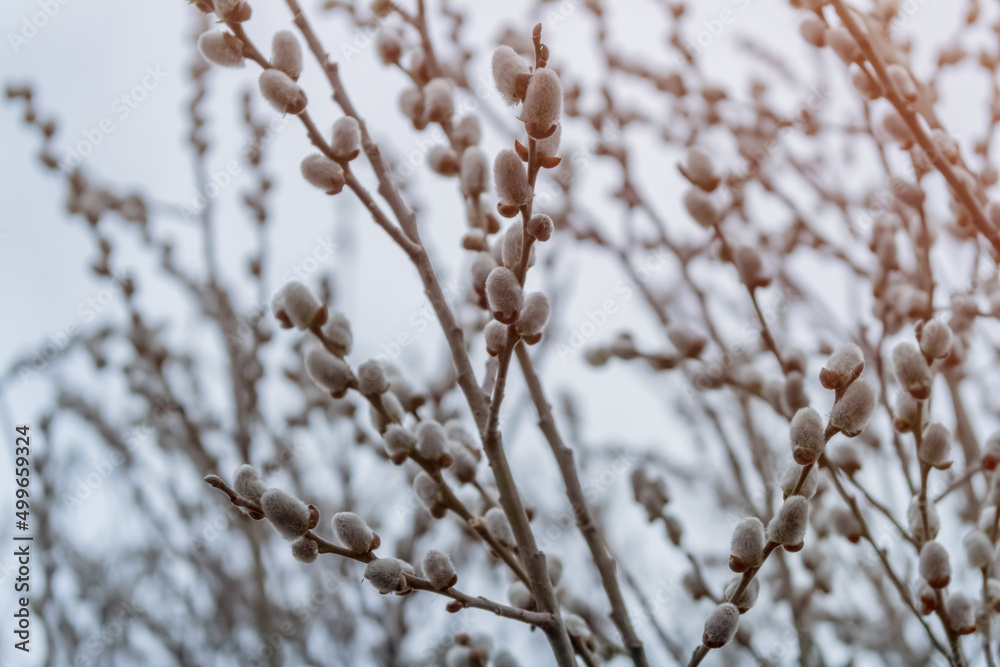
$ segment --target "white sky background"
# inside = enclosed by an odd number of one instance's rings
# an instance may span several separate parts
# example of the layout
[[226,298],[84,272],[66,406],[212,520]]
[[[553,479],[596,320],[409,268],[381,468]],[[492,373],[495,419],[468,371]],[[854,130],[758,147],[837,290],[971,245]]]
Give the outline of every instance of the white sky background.
[[[185,73],[192,56],[190,42],[194,11],[180,0],[153,3],[70,0],[15,53],[8,40],[40,6],[35,0],[8,0],[0,5],[0,72],[3,83],[29,81],[36,86],[38,109],[59,119],[58,148],[78,143],[106,117],[115,126],[83,164],[96,183],[135,184],[154,200],[187,204],[203,185],[192,182],[184,110],[192,89]],[[270,200],[272,260],[269,282],[277,289],[283,273],[314,253],[319,239],[334,238],[343,250],[325,267],[337,275],[338,307],[349,315],[355,334],[354,361],[377,355],[402,332],[416,339],[398,362],[413,379],[421,378],[445,357],[435,320],[425,330],[410,319],[425,302],[414,272],[396,247],[346,195],[330,200],[300,179],[297,163],[312,150],[299,124],[291,120],[269,143],[267,166],[277,185]],[[18,120],[19,104],[0,104],[0,211],[0,278],[4,324],[0,329],[0,367],[71,326],[86,324],[87,299],[100,298],[107,285],[85,269],[95,256],[79,219],[67,224],[61,185],[33,160],[40,143]],[[583,398],[585,431],[591,443],[615,442],[638,448],[660,445],[688,431],[665,406],[664,395],[679,395],[679,380],[613,363],[595,374],[577,353],[564,363],[552,348],[543,375],[550,397],[569,387]],[[731,39],[749,33],[788,56],[797,70],[807,74],[817,61],[803,57],[796,15],[782,2],[698,1],[688,25],[691,39],[703,24],[730,10],[735,18],[704,52],[702,66],[724,83],[744,82],[760,66],[736,55]],[[385,150],[404,155],[419,148],[425,136],[412,131],[396,109],[403,76],[380,66],[370,45],[340,69],[349,93]],[[454,183],[421,170],[410,182],[409,200],[436,213],[421,218],[422,232],[436,251],[443,279],[454,280],[460,268],[455,250],[465,220],[458,211]],[[256,92],[256,67],[238,71],[214,69],[209,75],[210,165],[219,172],[235,157],[243,134],[237,94],[248,85]],[[622,271],[596,252],[576,252],[561,269],[576,288],[561,305],[560,343],[614,292]],[[621,552],[630,552],[655,581],[678,581],[683,561],[664,542],[661,528],[641,528],[637,521],[608,522],[609,541]],[[237,193],[250,182],[244,176],[219,197],[217,240],[231,285],[238,284],[254,238]],[[674,166],[678,157],[645,151],[638,158],[650,165],[642,183],[664,211],[676,236],[695,238],[703,232],[681,214],[682,187]],[[628,26],[628,39],[616,42],[629,54],[662,53],[664,24],[648,0],[611,3],[615,25]],[[593,25],[584,11],[544,30],[555,61],[581,76],[596,56],[589,51]],[[523,1],[461,3],[472,10],[465,38],[490,44],[508,22],[528,30],[539,17],[527,20]],[[982,127],[981,78],[952,76],[940,111],[960,141],[964,123]],[[961,14],[945,0],[926,0],[904,27],[923,39],[950,34]],[[635,297],[590,342],[609,340],[619,329],[635,329],[640,340],[661,341],[645,306]],[[28,381],[6,389],[4,400],[14,420],[31,424],[39,404],[48,399],[44,382]],[[257,1],[247,31],[264,46],[276,29],[292,27],[284,3]],[[338,117],[314,61],[308,59],[301,83],[310,95],[310,111],[322,129]],[[194,317],[171,306],[179,296],[168,291],[141,291],[140,301],[158,306],[176,340],[190,340]],[[354,29],[304,3],[333,57],[355,38]],[[539,440],[530,428],[522,428],[512,455],[514,468],[552,473],[549,461],[536,462]],[[124,119],[112,103],[141,83],[150,68],[166,76]],[[686,524],[696,547],[725,549],[730,529],[699,530],[694,519]],[[698,606],[688,619],[672,619],[667,627],[691,637],[708,610]],[[696,447],[672,445],[669,457],[697,465]],[[596,168],[583,176],[601,192],[617,187]],[[98,322],[122,319],[120,296],[99,313]],[[485,122],[487,155],[506,146]],[[474,62],[475,70],[488,81],[487,50]],[[627,478],[615,480],[614,496],[628,498]],[[849,308],[847,294],[828,295],[839,309]],[[112,258],[143,273],[125,251]],[[521,400],[523,386],[515,378],[510,406]],[[12,475],[6,456],[0,462],[0,481]],[[268,118],[275,115],[259,98],[254,108]],[[495,97],[483,102],[511,119]],[[7,543],[8,520],[0,517],[0,537]],[[584,134],[564,131],[564,147]],[[609,207],[609,229],[621,215]],[[0,600],[8,608],[9,589],[4,585]],[[243,305],[251,304],[254,296],[245,290]],[[10,655],[5,639],[0,656]],[[849,187],[854,174],[842,174]]]

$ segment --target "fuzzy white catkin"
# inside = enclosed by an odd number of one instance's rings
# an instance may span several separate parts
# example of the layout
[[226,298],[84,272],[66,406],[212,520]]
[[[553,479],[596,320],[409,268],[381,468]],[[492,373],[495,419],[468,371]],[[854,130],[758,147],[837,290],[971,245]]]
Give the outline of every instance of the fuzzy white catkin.
[[442,176],[451,177],[460,174],[460,165],[458,156],[452,148],[441,145],[437,145],[432,148],[428,154],[427,159],[428,166],[437,174]]
[[498,507],[493,507],[487,511],[483,518],[484,523],[489,533],[498,541],[507,546],[514,546],[516,543],[510,523],[502,509]]
[[670,323],[666,328],[666,334],[671,343],[676,349],[680,356],[687,358],[698,358],[705,347],[707,343],[707,338],[685,323]]
[[963,545],[969,567],[973,569],[980,569],[988,566],[993,562],[994,552],[993,546],[988,536],[981,530],[976,529],[969,532],[963,539]]
[[334,195],[342,192],[345,182],[345,177],[341,165],[324,155],[318,154],[312,154],[303,159],[300,168],[303,177],[312,185],[322,190],[327,194]]
[[319,548],[318,543],[307,537],[301,537],[291,544],[291,550],[294,558],[299,561],[305,563],[310,563],[315,562],[319,554]]
[[808,523],[809,509],[809,503],[807,499],[799,495],[789,497],[769,524],[767,530],[769,539],[784,546],[796,546],[803,542]]
[[526,231],[528,235],[541,242],[548,241],[551,237],[554,226],[552,218],[545,214],[534,214],[529,220],[526,227]]
[[249,7],[244,0],[213,0],[212,4],[217,15],[221,19],[243,22],[250,18]]
[[828,422],[849,437],[854,437],[863,432],[875,409],[878,397],[878,392],[874,385],[862,377],[854,381],[834,405]]
[[890,78],[893,84],[897,89],[908,101],[913,102],[917,100],[918,96],[918,92],[916,86],[912,77],[905,67],[896,63],[888,64],[887,70]]
[[909,343],[901,343],[893,349],[892,357],[895,373],[900,384],[916,399],[925,399],[929,397],[931,392],[932,374],[923,356],[915,346]]
[[739,559],[743,566],[747,569],[759,567],[763,562],[763,550],[766,540],[764,525],[757,517],[748,517],[740,521],[735,528],[731,540],[731,555]]
[[293,33],[288,30],[280,30],[274,36],[272,42],[272,50],[271,65],[289,76],[293,81],[297,81],[301,73],[303,61],[301,46]]
[[[739,598],[732,601],[737,607],[741,614],[750,610],[756,603],[759,596],[760,588],[760,583],[759,578],[754,577]],[[724,596],[728,599],[735,592],[741,581],[742,577],[734,577],[726,586],[724,590]]]
[[294,326],[300,330],[306,330],[314,323],[316,317],[322,306],[320,302],[308,287],[297,281],[290,281],[282,288],[279,297],[279,302]]
[[202,55],[210,62],[225,67],[239,67],[244,64],[243,49],[243,42],[229,31],[210,31],[200,35],[198,41],[198,48]]
[[521,159],[513,149],[504,149],[499,152],[494,161],[494,182],[496,190],[501,202],[506,205],[517,206],[525,205],[531,200],[532,192],[524,165]]
[[[787,496],[791,495],[797,484],[802,471],[804,467],[796,463],[792,463],[784,472],[780,485],[785,495]],[[814,466],[806,476],[801,488],[796,493],[810,500],[818,491],[819,477]]]
[[447,554],[436,550],[430,550],[425,555],[422,561],[422,569],[424,577],[429,580],[438,591],[454,585],[456,579],[456,575],[454,567],[450,558]]
[[702,639],[702,643],[706,648],[715,649],[721,648],[727,644],[735,637],[739,623],[739,610],[734,604],[726,602],[717,606],[706,621]]
[[822,418],[816,410],[810,407],[806,407],[796,411],[790,426],[790,436],[794,461],[802,465],[814,463],[823,452],[825,445],[824,432],[825,428]]
[[425,112],[429,120],[440,123],[450,121],[454,112],[454,107],[452,86],[449,80],[444,78],[434,78],[424,88],[424,98]]
[[305,364],[308,375],[318,386],[336,396],[342,396],[353,382],[353,374],[345,362],[322,348],[313,348],[306,356]]
[[522,336],[533,336],[542,332],[549,317],[550,307],[547,297],[542,292],[532,292],[525,297],[523,306],[515,326],[516,332]]
[[898,431],[903,433],[910,432],[919,427],[917,424],[919,402],[907,391],[900,391],[896,398],[896,405],[894,426]]
[[942,469],[950,466],[949,455],[951,450],[952,434],[944,425],[935,422],[928,425],[924,430],[917,456],[921,461],[936,468]]
[[[521,223],[516,222],[510,225],[504,235],[501,250],[501,257],[504,265],[511,269],[516,271],[521,262],[523,246],[523,227]],[[529,269],[535,262],[535,251],[533,246],[529,249],[528,262]]]
[[251,466],[247,464],[243,464],[236,469],[233,478],[233,487],[236,492],[243,497],[254,502],[259,503],[262,495],[266,491],[266,487],[259,479],[257,471]]
[[341,160],[351,160],[359,155],[361,148],[361,136],[360,125],[354,117],[344,116],[336,120],[333,126],[331,148],[334,155]]
[[919,572],[932,588],[939,589],[948,586],[951,580],[951,569],[949,557],[945,548],[939,543],[935,541],[928,541],[921,548],[919,559]]
[[517,319],[523,304],[523,291],[514,272],[505,267],[497,267],[489,275],[486,282],[486,293],[491,312],[496,320],[504,324],[513,324]]
[[473,667],[481,662],[477,657],[474,662],[472,649],[467,646],[458,645],[450,647],[445,656],[445,667]]
[[489,182],[489,164],[485,153],[477,146],[471,146],[463,151],[460,163],[460,179],[463,192],[466,196],[474,197],[482,194],[487,191]]
[[386,451],[393,459],[405,457],[412,451],[416,444],[416,438],[410,431],[400,424],[390,424],[383,435],[383,439]]
[[448,467],[452,474],[463,484],[470,483],[475,480],[477,471],[478,461],[474,454],[465,446],[450,440],[448,451],[452,459],[452,464]]
[[816,48],[822,48],[826,43],[825,37],[826,25],[822,20],[813,15],[809,15],[803,21],[800,27],[800,32],[803,38],[807,43]]
[[864,367],[864,358],[860,347],[853,343],[849,343],[838,348],[829,358],[820,377],[821,381],[825,389],[836,389],[844,385],[863,371]]
[[423,126],[424,102],[424,95],[422,90],[418,88],[406,88],[399,94],[399,106],[404,115],[412,121],[416,127],[418,125]]
[[487,323],[484,333],[487,352],[492,356],[498,356],[506,344],[507,330],[507,326],[495,320]]
[[741,280],[747,287],[754,289],[765,287],[771,282],[771,278],[766,270],[760,253],[752,246],[740,244],[733,251],[733,260]]
[[847,29],[842,27],[834,27],[827,30],[825,37],[825,41],[842,60],[847,64],[854,62],[860,61],[862,57],[862,53],[853,37]]
[[259,87],[263,96],[278,111],[284,114],[298,114],[305,110],[308,101],[305,92],[283,71],[272,68],[262,71],[259,80]]
[[402,405],[398,397],[391,391],[387,391],[381,395],[382,407],[387,416],[384,415],[372,405],[369,412],[373,426],[377,429],[380,434],[385,432],[390,424],[401,420],[404,413]]
[[940,519],[935,504],[930,502],[927,505],[927,520],[929,535],[925,535],[923,518],[919,505],[919,496],[913,496],[909,505],[907,512],[907,521],[910,534],[918,543],[922,543],[926,541],[935,539],[940,529]]
[[711,158],[704,150],[696,146],[691,146],[687,152],[684,173],[690,182],[703,190],[710,192],[716,188],[720,181]]
[[952,331],[948,324],[936,319],[932,319],[924,323],[921,329],[919,340],[920,350],[925,356],[933,358],[942,358],[947,357],[950,351],[953,337]]
[[480,122],[478,116],[474,115],[468,115],[463,117],[456,123],[452,135],[455,142],[459,145],[465,147],[477,146],[480,143],[482,134]]
[[352,512],[339,512],[332,517],[331,522],[332,529],[344,546],[355,554],[362,554],[371,550],[375,534],[362,517]]
[[988,535],[993,535],[993,529],[996,518],[996,506],[989,505],[983,508],[980,513],[977,525],[979,529]]
[[563,620],[566,628],[570,635],[584,639],[592,636],[592,632],[586,621],[578,615],[570,613],[565,615]]
[[524,122],[526,130],[529,136],[536,139],[544,138],[554,130],[553,126],[558,122],[561,114],[563,97],[561,84],[558,75],[552,70],[548,68],[542,68],[535,71],[532,75],[528,85],[522,109],[521,118]]
[[945,609],[950,628],[955,632],[960,635],[970,634],[975,632],[975,607],[970,599],[962,593],[954,593],[949,596],[945,602]]
[[447,434],[442,425],[434,420],[425,420],[420,423],[417,428],[417,441],[416,448],[421,456],[434,462],[445,452],[447,444]]
[[526,75],[530,72],[528,63],[511,47],[504,45],[499,47],[494,51],[491,64],[494,81],[497,88],[505,102],[510,106],[515,106],[521,102],[523,91],[519,91],[518,84],[518,78],[522,75]]
[[[536,152],[539,158],[556,157],[559,151],[561,141],[562,123],[556,125],[553,133],[547,137],[536,140]],[[562,172],[559,177],[561,181],[565,174],[570,172]],[[564,167],[571,167],[570,163],[562,163]],[[568,183],[568,181],[563,181],[563,183]]]
[[403,46],[399,36],[387,30],[381,30],[376,39],[376,49],[380,59],[384,64],[389,65],[398,63],[402,55]]
[[709,194],[703,190],[697,187],[691,187],[686,193],[683,201],[686,209],[691,217],[700,225],[706,228],[710,228],[719,222],[720,216],[715,204]]
[[524,583],[519,580],[515,580],[510,586],[507,593],[510,604],[515,607],[521,609],[530,609],[533,604],[533,599],[530,591]]
[[432,509],[440,500],[440,491],[435,481],[426,472],[422,471],[415,476],[413,483],[413,487],[414,491],[422,505],[428,509]]
[[403,584],[403,570],[400,561],[394,558],[384,558],[371,561],[366,566],[364,577],[382,594],[387,594],[399,590]]
[[293,539],[303,536],[309,529],[310,512],[307,505],[295,497],[277,488],[273,488],[266,491],[261,497],[261,506],[264,516],[269,519],[281,535],[286,539]]
[[380,363],[375,360],[369,360],[362,363],[357,370],[357,388],[360,393],[365,396],[378,396],[389,390],[389,383],[384,370]]
[[345,356],[350,353],[353,341],[353,337],[349,321],[344,314],[337,312],[332,312],[329,316],[327,322],[323,325],[322,330],[327,340],[335,350],[338,356]]

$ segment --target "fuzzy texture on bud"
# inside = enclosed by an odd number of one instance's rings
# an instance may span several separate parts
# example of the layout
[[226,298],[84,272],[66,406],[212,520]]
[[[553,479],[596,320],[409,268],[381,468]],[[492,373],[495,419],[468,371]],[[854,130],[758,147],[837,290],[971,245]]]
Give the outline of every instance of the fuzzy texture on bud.
[[433,172],[439,175],[449,177],[459,175],[460,171],[460,166],[459,157],[452,148],[441,145],[433,147],[427,157],[427,162]]
[[514,272],[505,267],[497,267],[489,275],[486,282],[486,293],[490,309],[495,319],[504,324],[513,324],[517,319],[523,305],[523,291]]
[[250,6],[243,0],[213,0],[212,4],[215,12],[220,19],[237,22],[246,22],[250,17],[252,12]]
[[489,164],[485,153],[476,145],[463,150],[460,163],[460,177],[463,193],[468,196],[473,197],[480,195],[487,191],[489,182]]
[[448,451],[452,459],[449,469],[458,481],[463,484],[470,483],[475,480],[477,471],[478,460],[474,454],[465,446],[450,439]]
[[441,424],[434,420],[421,421],[417,428],[417,441],[416,448],[421,456],[432,461],[437,461],[442,454],[446,451],[447,441],[447,433]]
[[332,517],[331,524],[333,530],[342,544],[355,554],[362,554],[370,551],[376,538],[375,534],[362,517],[350,512],[339,512]]
[[498,356],[506,344],[507,328],[508,327],[498,321],[494,320],[487,324],[484,333],[487,352],[492,356]]
[[919,403],[908,391],[901,391],[896,398],[896,405],[894,425],[895,429],[902,433],[910,432],[923,426],[917,424]]
[[690,216],[700,225],[706,228],[710,228],[717,224],[720,220],[720,215],[714,202],[709,194],[703,190],[697,187],[692,187],[686,193],[684,199],[684,205]]
[[862,377],[852,382],[841,398],[835,403],[828,422],[849,437],[855,437],[863,432],[875,409],[878,398],[878,392],[874,385]]
[[424,103],[426,116],[431,122],[443,123],[451,120],[454,113],[454,107],[452,86],[449,80],[444,78],[434,78],[424,88]]
[[292,543],[291,550],[294,558],[299,561],[305,563],[311,563],[315,562],[319,554],[319,547],[318,543],[307,537],[302,537]]
[[708,649],[719,649],[726,645],[735,637],[739,623],[740,612],[734,603],[725,602],[715,608],[705,623],[702,644]]
[[[750,610],[755,604],[759,596],[760,588],[760,582],[758,577],[754,577],[739,598],[732,601],[737,607],[740,613],[743,614]],[[741,581],[742,577],[734,577],[726,586],[724,590],[724,598],[729,599],[738,587]]]
[[772,278],[764,267],[763,261],[758,251],[752,246],[742,244],[735,247],[733,254],[733,261],[738,271],[741,280],[748,288],[755,289],[765,287],[770,284]]
[[928,425],[924,430],[918,453],[919,459],[924,463],[939,469],[947,469],[952,463],[949,459],[951,448],[952,434],[944,425],[935,422]]
[[384,370],[380,363],[374,360],[368,360],[360,365],[357,370],[357,388],[360,393],[365,396],[377,396],[389,390],[389,383]]
[[259,479],[257,471],[251,466],[247,464],[243,464],[234,471],[234,477],[233,488],[239,495],[254,502],[259,503],[262,495],[266,491],[266,487]]
[[496,190],[501,202],[506,205],[520,207],[531,201],[532,194],[524,164],[515,151],[511,149],[505,149],[499,152],[494,162],[494,181]]
[[404,413],[403,407],[398,397],[391,391],[387,391],[381,395],[381,399],[383,411],[378,410],[373,404],[369,413],[373,424],[380,434],[384,433],[391,424],[401,421]]
[[441,590],[453,586],[457,580],[455,569],[448,555],[439,551],[431,550],[427,552],[422,561],[422,568],[424,577],[429,580],[436,589]]
[[950,560],[947,552],[941,544],[935,541],[928,541],[921,548],[919,559],[919,572],[932,588],[940,589],[948,586],[951,580],[951,571]]
[[802,544],[808,523],[809,509],[809,503],[806,498],[796,495],[788,498],[768,525],[768,537],[770,541],[778,543],[784,546],[796,546]]
[[940,529],[940,520],[935,503],[927,503],[927,521],[929,534],[925,534],[923,518],[919,505],[919,496],[913,496],[909,505],[907,512],[907,520],[909,532],[918,543],[922,543],[936,538]]
[[682,323],[671,323],[666,328],[666,335],[681,357],[694,359],[699,357],[707,344],[707,338],[686,324]]
[[[562,123],[556,125],[553,133],[549,136],[536,141],[536,153],[539,158],[555,157],[558,154],[561,141]],[[571,181],[572,172],[562,172],[559,177],[560,181],[564,186],[569,182],[562,179],[568,174]],[[564,167],[570,165],[569,161],[561,163]]]
[[198,41],[198,48],[202,55],[210,62],[225,67],[239,67],[244,64],[243,49],[243,42],[229,31],[210,31],[200,35]]
[[405,585],[402,565],[399,560],[392,558],[375,559],[368,563],[365,570],[364,578],[370,582],[381,594],[388,594],[402,589]]
[[983,531],[977,529],[968,533],[963,540],[963,545],[968,563],[970,568],[975,569],[981,569],[990,565],[993,561],[994,552],[992,543],[989,538]]
[[542,68],[535,71],[532,75],[526,91],[521,117],[524,122],[526,130],[529,136],[536,139],[543,139],[554,131],[554,126],[559,120],[561,114],[563,98],[562,89],[559,77],[552,69]]
[[384,64],[389,65],[398,63],[402,55],[403,47],[402,43],[398,35],[386,30],[381,30],[376,40],[376,49],[380,59]]
[[294,81],[297,81],[301,73],[303,61],[301,46],[293,33],[288,30],[281,30],[274,35],[272,42],[272,50],[271,65],[284,73]]
[[292,324],[299,330],[305,330],[316,324],[317,317],[322,308],[322,304],[305,285],[297,281],[293,281],[286,284],[282,289],[279,296],[280,307],[284,310]]
[[[785,497],[791,496],[805,467],[794,462],[785,471],[782,477],[780,485]],[[819,476],[816,471],[815,467],[811,468],[802,485],[795,494],[810,499],[817,493],[819,482]]]
[[319,387],[329,392],[336,397],[342,397],[354,382],[353,374],[345,362],[322,348],[313,348],[306,356],[305,364],[308,375]]
[[822,418],[816,410],[810,407],[806,407],[797,411],[793,418],[790,428],[790,435],[793,457],[796,463],[803,465],[814,463],[823,452],[825,445],[824,432],[825,428]]
[[910,343],[901,343],[894,348],[892,356],[893,364],[896,376],[902,387],[906,390],[915,398],[920,400],[927,399],[931,394],[932,374],[926,360],[918,349]]
[[521,609],[532,609],[534,605],[533,599],[530,591],[522,581],[517,580],[512,583],[508,589],[508,599],[513,607]]
[[960,635],[965,635],[974,633],[976,629],[975,616],[975,608],[972,602],[967,596],[962,593],[954,593],[949,596],[945,602],[945,610],[949,625],[952,631]]
[[335,121],[333,126],[331,148],[333,153],[338,159],[347,161],[355,159],[360,153],[362,144],[360,125],[354,117],[344,116]]
[[687,180],[701,189],[710,192],[716,189],[720,181],[710,156],[703,150],[695,145],[687,149],[686,164],[681,166],[680,170]]
[[764,525],[757,517],[749,517],[740,521],[735,528],[731,540],[731,551],[730,568],[737,572],[742,572],[748,569],[759,567],[763,562],[763,550],[766,540]]
[[305,92],[283,71],[271,68],[263,71],[259,79],[259,86],[262,94],[273,107],[278,111],[284,114],[298,114],[305,110],[308,101]]
[[943,358],[949,356],[953,337],[952,331],[948,324],[936,319],[932,319],[922,324],[918,338],[921,352],[927,357],[934,358]]
[[863,529],[855,514],[851,510],[846,507],[839,506],[832,509],[830,513],[830,520],[835,530],[849,541],[855,544],[859,542],[863,536]]
[[473,146],[480,144],[482,134],[480,122],[478,116],[474,115],[468,115],[461,118],[455,125],[452,135],[454,140],[459,146],[467,148]]
[[554,226],[552,218],[545,214],[534,214],[528,221],[526,229],[528,235],[541,242],[548,241],[551,236]]
[[[523,247],[523,225],[515,222],[514,224],[510,225],[504,235],[501,250],[501,257],[504,265],[515,271],[521,263]],[[529,249],[528,262],[529,269],[535,262],[535,251],[533,246]]]
[[493,507],[487,511],[483,518],[484,523],[489,533],[498,541],[507,546],[512,547],[516,544],[511,526],[507,517],[501,508],[497,507]]
[[327,194],[333,195],[338,194],[342,191],[345,184],[345,177],[341,165],[324,155],[318,154],[312,154],[303,159],[300,169],[303,176],[310,184],[322,190]]
[[419,500],[427,509],[431,510],[440,502],[440,491],[435,481],[426,472],[422,471],[415,476],[413,484],[413,489]]
[[416,445],[416,438],[410,431],[400,424],[390,424],[383,435],[384,446],[386,451],[394,463],[401,464],[405,459],[413,450]]
[[524,76],[529,75],[530,71],[528,63],[511,47],[504,45],[495,50],[492,57],[492,71],[495,84],[503,99],[510,106],[515,106],[523,100],[526,91],[521,82]]
[[820,375],[820,380],[823,387],[827,389],[837,389],[846,385],[858,377],[864,369],[864,358],[860,347],[853,343],[849,343],[837,349],[829,358]]
[[307,505],[290,494],[276,488],[272,488],[266,491],[261,497],[261,506],[264,516],[269,519],[281,535],[286,539],[293,539],[303,536],[309,529],[310,511]]
[[525,297],[523,306],[515,326],[516,332],[522,336],[534,336],[542,332],[549,317],[550,307],[547,297],[542,292],[532,292]]
[[338,356],[343,357],[350,353],[353,341],[353,337],[349,321],[344,314],[337,312],[332,312],[329,316],[327,322],[323,325],[322,330],[327,340],[334,349]]

